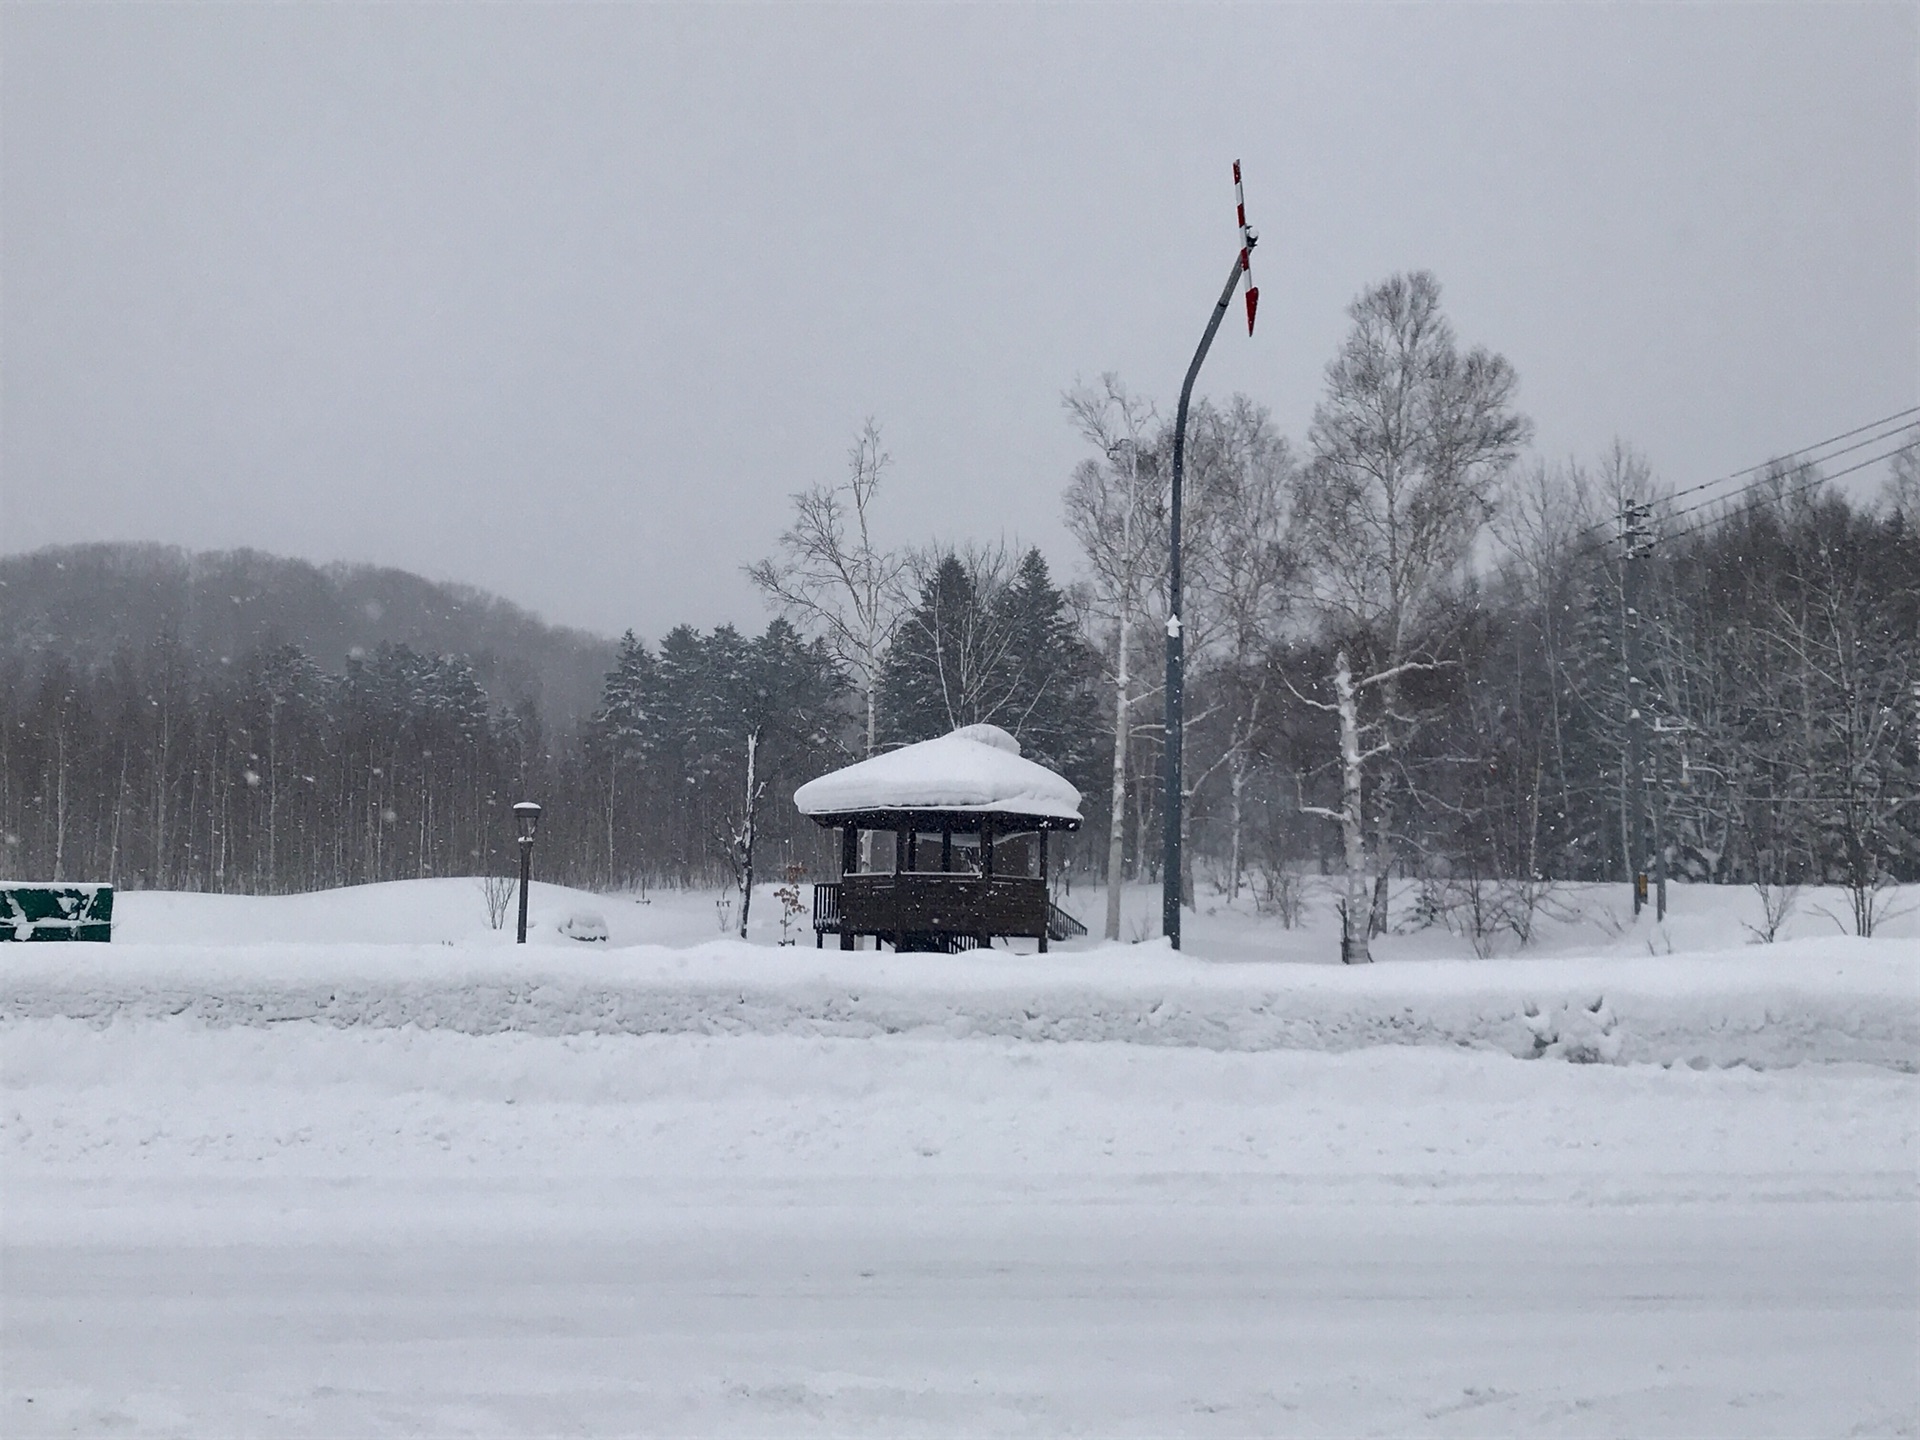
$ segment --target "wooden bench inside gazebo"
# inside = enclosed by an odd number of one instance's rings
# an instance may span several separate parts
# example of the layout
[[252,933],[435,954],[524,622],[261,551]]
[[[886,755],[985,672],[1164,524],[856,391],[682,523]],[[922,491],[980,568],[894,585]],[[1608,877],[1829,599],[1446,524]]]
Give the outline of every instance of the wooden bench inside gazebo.
[[819,825],[841,831],[840,879],[814,886],[816,944],[837,933],[841,949],[852,950],[864,934],[902,951],[950,951],[989,945],[996,938],[1033,938],[1044,953],[1050,941],[1085,933],[1084,927],[1050,901],[1050,835],[1079,828],[1079,792],[1061,776],[1021,756],[1018,741],[996,726],[978,725],[876,756],[811,782],[795,793],[796,806]]

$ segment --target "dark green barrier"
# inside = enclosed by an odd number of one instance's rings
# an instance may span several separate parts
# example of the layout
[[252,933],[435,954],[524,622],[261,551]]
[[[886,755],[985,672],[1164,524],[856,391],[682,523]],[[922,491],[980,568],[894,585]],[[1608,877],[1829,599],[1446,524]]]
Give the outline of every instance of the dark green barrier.
[[0,882],[0,940],[69,941],[110,941],[113,889],[106,884],[60,884]]

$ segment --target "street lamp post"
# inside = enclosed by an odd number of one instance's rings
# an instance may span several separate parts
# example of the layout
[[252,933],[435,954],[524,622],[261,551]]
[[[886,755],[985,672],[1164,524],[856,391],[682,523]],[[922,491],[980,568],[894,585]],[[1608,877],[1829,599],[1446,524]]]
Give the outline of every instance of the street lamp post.
[[1180,949],[1182,889],[1182,785],[1184,641],[1181,616],[1182,594],[1181,541],[1182,491],[1185,430],[1193,385],[1238,285],[1248,281],[1246,302],[1249,336],[1253,330],[1258,291],[1250,282],[1250,253],[1257,243],[1257,233],[1246,224],[1239,161],[1233,165],[1241,246],[1185,376],[1177,408],[1171,476],[1169,602],[1166,636],[1167,674],[1165,688],[1166,741],[1164,762],[1163,931],[1174,949]]
[[531,851],[543,808],[537,803],[523,800],[514,804],[513,809],[517,827],[520,863],[517,943],[525,944],[527,935]]

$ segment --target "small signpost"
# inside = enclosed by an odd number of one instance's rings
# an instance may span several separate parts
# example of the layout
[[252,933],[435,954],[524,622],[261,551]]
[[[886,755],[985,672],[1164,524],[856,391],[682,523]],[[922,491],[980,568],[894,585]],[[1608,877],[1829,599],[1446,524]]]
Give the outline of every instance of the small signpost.
[[108,884],[13,882],[0,881],[0,941],[111,941],[113,888]]

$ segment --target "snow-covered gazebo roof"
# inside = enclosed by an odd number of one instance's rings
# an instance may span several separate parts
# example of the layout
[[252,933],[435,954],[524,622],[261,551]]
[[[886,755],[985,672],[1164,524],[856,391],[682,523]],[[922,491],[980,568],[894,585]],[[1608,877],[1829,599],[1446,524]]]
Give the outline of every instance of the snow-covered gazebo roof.
[[823,824],[848,823],[906,811],[1015,816],[1037,821],[1049,828],[1073,829],[1080,823],[1080,793],[1072,784],[1047,768],[1022,757],[1019,741],[998,726],[983,724],[964,727],[940,737],[879,754],[805,784],[793,796],[800,812]]

